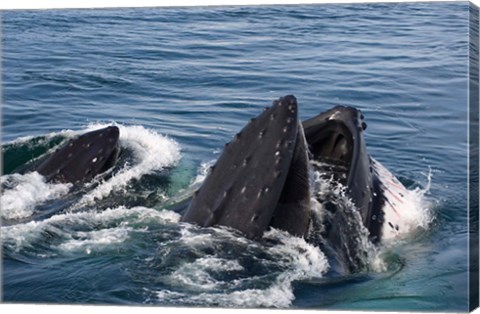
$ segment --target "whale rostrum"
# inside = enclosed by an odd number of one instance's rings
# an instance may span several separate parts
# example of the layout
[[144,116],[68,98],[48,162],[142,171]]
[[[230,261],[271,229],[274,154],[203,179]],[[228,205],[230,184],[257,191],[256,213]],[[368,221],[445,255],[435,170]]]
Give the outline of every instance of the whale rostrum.
[[79,183],[88,181],[97,175],[104,172],[113,166],[117,160],[119,152],[119,147],[118,143],[119,135],[119,129],[115,126],[110,126],[105,128],[92,131],[81,135],[75,138],[70,140],[57,150],[38,166],[37,172],[46,177],[48,181],[60,183]]

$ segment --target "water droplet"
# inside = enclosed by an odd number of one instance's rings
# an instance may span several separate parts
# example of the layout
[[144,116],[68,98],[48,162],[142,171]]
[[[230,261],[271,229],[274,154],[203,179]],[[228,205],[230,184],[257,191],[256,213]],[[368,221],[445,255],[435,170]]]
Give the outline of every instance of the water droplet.
[[246,190],[246,186],[245,186],[241,189],[240,193],[243,194],[244,194]]
[[97,157],[96,157],[92,159],[92,163],[95,163],[97,161]]

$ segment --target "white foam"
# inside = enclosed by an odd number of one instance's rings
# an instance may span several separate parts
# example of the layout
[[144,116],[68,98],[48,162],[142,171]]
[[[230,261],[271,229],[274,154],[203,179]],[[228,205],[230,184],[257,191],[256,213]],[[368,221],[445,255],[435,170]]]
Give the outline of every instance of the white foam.
[[288,275],[296,280],[315,277],[322,277],[324,273],[328,270],[328,263],[324,254],[318,247],[306,242],[304,238],[295,237],[284,231],[272,229],[264,234],[264,238],[279,241],[281,243],[268,249],[271,254],[275,254],[282,258],[284,263],[290,267],[291,273]]
[[79,231],[74,233],[70,235],[72,239],[66,241],[58,246],[58,249],[69,252],[83,250],[88,254],[92,253],[92,248],[98,249],[102,247],[110,246],[113,244],[123,243],[127,239],[129,234],[133,229],[129,227],[118,227],[114,228],[110,228],[85,232]]
[[205,179],[209,173],[211,166],[213,166],[216,162],[216,160],[209,160],[211,161],[201,163],[201,164],[198,171],[197,170],[197,175],[191,182],[190,186],[193,188],[199,187],[201,184]]
[[[369,239],[369,230],[363,225],[362,218],[354,203],[347,195],[347,189],[341,183],[334,179],[333,175],[327,178],[325,174],[315,170],[313,174],[314,189],[314,193],[319,199],[323,199],[331,201],[345,211],[351,225],[357,234],[355,238],[357,249],[361,252],[365,252],[366,256],[364,261],[368,266],[370,270],[374,271],[381,272],[386,270],[386,265],[381,256],[379,248],[372,243]],[[320,222],[323,226],[323,218],[328,214],[324,208],[323,210],[323,204],[317,203],[315,210],[319,212],[313,218],[322,219]],[[322,166],[321,164],[317,164],[317,166]]]
[[213,290],[221,284],[226,284],[225,282],[216,280],[209,274],[212,272],[219,272],[240,271],[244,269],[237,261],[220,258],[213,256],[209,256],[200,258],[191,263],[186,263],[181,266],[170,275],[170,280],[175,282],[180,285],[199,290]]
[[[216,256],[205,256],[179,266],[169,277],[169,282],[179,290],[188,290],[192,292],[177,292],[166,289],[157,292],[157,299],[163,302],[175,301],[195,305],[216,305],[232,307],[275,307],[282,308],[290,306],[295,298],[292,283],[297,280],[322,277],[328,269],[328,263],[326,257],[319,248],[307,243],[304,239],[295,237],[285,232],[273,229],[264,234],[264,238],[269,243],[276,243],[263,246],[258,242],[252,242],[225,228],[209,228],[208,232],[197,233],[200,229],[185,225],[180,240],[194,250],[201,247],[212,247],[216,248],[217,242],[226,242],[233,246],[248,247],[264,251],[268,258],[264,259],[254,257],[254,263],[267,264],[275,263],[276,271],[271,274],[267,274],[265,278],[254,276],[241,276],[246,269],[238,260],[227,259]],[[217,279],[211,273],[218,273],[239,272],[238,279],[225,281]],[[257,281],[271,280],[271,284],[264,288],[247,288],[256,286]],[[242,286],[246,286],[242,291],[237,289]],[[277,276],[271,278],[272,274]]]
[[164,224],[177,223],[180,219],[180,215],[174,212],[165,210],[159,211],[154,209],[143,207],[139,207],[127,208],[122,206],[114,209],[109,209],[99,212],[83,212],[60,214],[41,221],[31,221],[27,223],[1,227],[2,238],[4,245],[13,250],[18,251],[24,248],[33,246],[43,239],[43,234],[56,235],[58,242],[52,249],[66,251],[72,251],[80,249],[88,251],[97,248],[101,249],[107,247],[112,243],[120,243],[124,241],[128,238],[128,234],[133,231],[144,231],[144,226],[150,222]]
[[[107,196],[113,191],[118,191],[125,190],[132,179],[137,179],[146,174],[168,167],[175,165],[181,158],[180,147],[177,142],[169,138],[147,129],[142,126],[130,126],[116,125],[120,130],[120,145],[133,151],[135,162],[127,165],[116,173],[109,179],[101,182],[98,186],[87,194],[83,196],[78,205],[81,206],[94,204],[96,200],[102,199]],[[88,126],[87,131],[90,131],[109,126],[106,124],[93,124]]]
[[10,189],[3,189],[0,200],[1,204],[1,215],[2,219],[17,219],[31,216],[34,212],[35,207],[45,202],[62,196],[68,193],[68,192],[72,184],[60,184],[46,183],[45,178],[36,172],[24,174],[17,174],[5,175],[0,178],[3,186],[6,182],[14,187]]
[[[387,270],[387,264],[382,256],[387,248],[407,238],[420,228],[427,229],[433,218],[431,210],[431,203],[425,195],[430,190],[431,172],[426,176],[428,180],[427,185],[424,189],[418,188],[411,190],[406,189],[400,181],[389,171],[377,161],[372,158],[372,165],[375,173],[381,182],[386,201],[383,208],[385,222],[382,228],[382,242],[380,246],[375,246],[368,239],[369,233],[367,229],[363,226],[362,219],[358,210],[353,210],[352,213],[358,223],[361,236],[357,238],[359,249],[364,250],[367,254],[369,268],[373,271],[381,272]],[[339,202],[348,208],[356,208],[352,201],[346,194],[346,187],[335,181],[333,177],[328,178],[316,171],[313,176],[315,194],[322,199],[328,198],[334,201]],[[320,213],[316,215],[321,218],[326,214],[320,205]],[[399,226],[398,230],[394,229],[397,224]],[[322,163],[316,166],[323,167]],[[388,223],[392,223],[393,229]]]

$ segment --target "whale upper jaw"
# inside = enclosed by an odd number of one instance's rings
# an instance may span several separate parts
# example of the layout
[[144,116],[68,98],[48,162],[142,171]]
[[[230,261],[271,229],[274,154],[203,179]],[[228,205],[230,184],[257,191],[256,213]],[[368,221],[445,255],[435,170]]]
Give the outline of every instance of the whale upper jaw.
[[364,121],[364,117],[361,111],[353,107],[337,106],[303,122],[303,127],[305,131],[305,135],[311,155],[311,159],[317,164],[327,164],[331,166],[329,169],[334,178],[347,188],[348,194],[358,209],[360,209],[365,224],[369,215],[368,210],[371,206],[371,198],[373,191],[373,179],[372,169],[364,138],[364,131],[367,126]]

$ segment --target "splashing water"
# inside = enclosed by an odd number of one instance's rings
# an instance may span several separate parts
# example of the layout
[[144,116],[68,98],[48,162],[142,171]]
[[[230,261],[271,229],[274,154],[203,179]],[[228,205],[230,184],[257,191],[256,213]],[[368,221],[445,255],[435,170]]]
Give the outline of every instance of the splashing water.
[[7,249],[17,252],[30,248],[43,247],[47,241],[53,241],[47,249],[51,255],[81,250],[89,253],[93,250],[100,250],[114,244],[118,244],[124,242],[132,232],[144,231],[149,222],[162,223],[177,223],[181,217],[172,211],[161,211],[144,207],[137,207],[131,208],[119,207],[112,209],[107,209],[100,212],[84,212],[59,214],[47,219],[39,221],[31,221],[27,223],[1,227],[3,243]]
[[50,200],[61,197],[68,193],[72,185],[70,184],[53,184],[45,182],[45,178],[35,171],[27,174],[17,174],[5,175],[1,177],[2,192],[0,200],[2,208],[1,215],[1,219],[16,219],[28,217],[32,215],[36,206]]
[[[319,248],[308,243],[303,239],[292,236],[285,232],[273,229],[264,234],[262,243],[250,241],[243,237],[239,237],[237,232],[224,228],[212,228],[202,229],[192,226],[185,226],[181,231],[181,236],[178,240],[177,247],[184,247],[191,252],[198,252],[198,257],[191,260],[186,259],[171,272],[165,275],[164,281],[169,283],[169,289],[165,288],[158,291],[152,291],[153,298],[152,302],[198,305],[211,305],[242,307],[289,307],[295,298],[292,283],[296,281],[311,278],[322,278],[328,269],[328,263],[326,257]],[[216,253],[206,255],[199,253],[210,250]],[[232,250],[237,253],[232,256]]]
[[[384,167],[377,161],[372,158],[374,171],[382,183],[386,199],[391,199],[394,194],[402,194],[403,202],[399,206],[391,201],[387,201],[384,208],[386,218],[381,245],[374,245],[369,239],[369,232],[363,224],[361,215],[350,198],[346,195],[346,188],[332,175],[317,171],[312,171],[313,193],[312,202],[317,205],[313,207],[314,217],[317,221],[315,225],[321,230],[313,230],[315,237],[322,233],[325,216],[329,214],[324,207],[325,202],[331,202],[339,209],[343,211],[349,225],[353,226],[355,237],[356,249],[360,252],[360,257],[370,271],[383,272],[388,268],[387,262],[382,257],[387,249],[391,247],[420,228],[427,229],[433,218],[431,210],[432,203],[425,196],[429,190],[431,182],[431,169],[427,177],[428,181],[424,189],[417,187],[412,190],[408,190]],[[397,219],[398,224],[402,224],[402,228],[394,233],[386,233],[391,230],[386,226],[391,212],[396,209],[402,213],[401,219]],[[318,169],[329,165],[324,164],[313,161],[312,164]],[[347,250],[347,258],[352,258],[352,253]],[[393,208],[392,203],[399,208]]]
[[[146,129],[142,126],[129,126],[117,125],[120,130],[120,145],[133,151],[135,163],[131,165],[128,164],[122,169],[113,175],[109,180],[101,182],[101,184],[92,191],[85,195],[79,203],[80,206],[91,205],[107,196],[114,190],[123,190],[126,194],[126,188],[132,179],[137,179],[146,174],[168,167],[174,166],[179,160],[181,156],[179,146],[175,141],[153,131]],[[96,129],[103,128],[107,126],[106,124],[93,124],[88,127],[87,131],[92,131]]]

